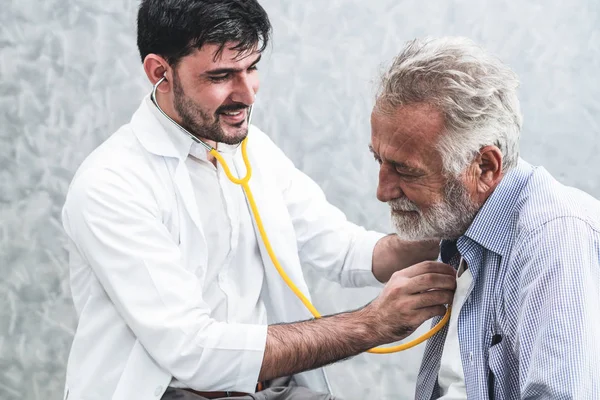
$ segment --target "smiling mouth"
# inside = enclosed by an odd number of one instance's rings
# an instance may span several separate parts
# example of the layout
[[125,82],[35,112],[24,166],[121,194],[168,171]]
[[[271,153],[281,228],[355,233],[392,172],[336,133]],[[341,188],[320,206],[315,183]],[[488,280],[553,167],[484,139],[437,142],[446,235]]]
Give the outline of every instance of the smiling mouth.
[[240,110],[238,111],[233,111],[223,112],[220,114],[231,116],[236,116],[242,113],[243,111],[244,110]]
[[223,111],[218,113],[220,119],[224,122],[230,125],[240,125],[245,122],[247,113],[247,109],[237,109],[239,110]]

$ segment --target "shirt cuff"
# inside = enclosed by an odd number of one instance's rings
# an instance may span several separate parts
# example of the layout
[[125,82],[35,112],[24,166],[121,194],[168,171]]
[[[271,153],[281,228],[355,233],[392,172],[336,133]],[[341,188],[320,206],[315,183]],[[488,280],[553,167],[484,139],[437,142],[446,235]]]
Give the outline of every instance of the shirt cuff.
[[384,285],[374,276],[372,268],[374,247],[378,241],[388,235],[373,231],[365,231],[364,234],[357,237],[353,251],[350,267],[351,275],[351,286],[356,287],[383,287]]
[[245,351],[242,354],[242,358],[237,383],[235,384],[236,390],[247,393],[254,393],[258,382],[259,376],[263,361],[266,344],[268,325],[251,325],[247,335],[246,334],[247,341],[244,347]]

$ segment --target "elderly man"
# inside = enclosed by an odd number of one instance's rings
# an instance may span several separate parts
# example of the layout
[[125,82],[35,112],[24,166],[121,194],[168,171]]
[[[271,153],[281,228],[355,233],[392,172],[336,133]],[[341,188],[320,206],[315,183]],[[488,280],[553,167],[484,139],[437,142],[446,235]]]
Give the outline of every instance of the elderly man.
[[519,138],[522,120],[517,95],[518,79],[510,69],[464,38],[414,40],[409,43],[383,77],[372,117],[371,149],[380,166],[377,197],[390,205],[392,217],[399,235],[405,239],[441,239],[441,260],[452,264],[458,271],[452,318],[448,326],[427,344],[417,384],[416,399],[522,399],[527,398],[600,399],[600,252],[600,203],[585,193],[559,184],[543,167],[534,167],[519,158]]

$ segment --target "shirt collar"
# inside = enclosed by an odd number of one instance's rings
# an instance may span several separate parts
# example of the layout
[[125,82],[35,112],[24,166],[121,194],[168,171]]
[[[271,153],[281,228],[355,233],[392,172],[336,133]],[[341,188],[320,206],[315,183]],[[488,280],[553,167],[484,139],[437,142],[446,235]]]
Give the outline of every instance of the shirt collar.
[[458,241],[458,245],[461,250],[470,246],[464,241],[468,238],[489,250],[505,257],[511,245],[511,239],[514,232],[513,226],[516,221],[515,217],[521,192],[526,185],[535,168],[526,162],[520,159],[516,167],[508,171],[499,184],[483,205],[465,234]]
[[[204,146],[194,140],[177,126],[163,115],[148,95],[144,100],[151,113],[158,121],[168,136],[178,154],[180,159],[183,159],[190,155],[197,159],[206,161],[208,158],[208,152]],[[230,145],[222,143],[217,143],[217,148],[220,153],[230,154],[234,155],[239,147],[239,144],[235,145]]]

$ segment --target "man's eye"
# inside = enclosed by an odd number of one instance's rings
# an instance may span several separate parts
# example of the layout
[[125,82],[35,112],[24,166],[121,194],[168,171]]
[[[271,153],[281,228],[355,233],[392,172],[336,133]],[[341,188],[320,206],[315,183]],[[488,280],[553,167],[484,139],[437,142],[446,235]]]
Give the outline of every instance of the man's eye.
[[377,163],[381,165],[382,163],[382,161],[378,156],[374,155],[373,156],[374,158]]
[[253,71],[258,70],[258,66],[256,65],[254,65],[250,67],[249,66],[248,70],[252,70]]
[[398,168],[395,168],[397,174],[403,179],[409,180],[410,179],[414,179],[418,176],[416,176],[412,174],[406,173],[407,172],[403,170]]
[[211,76],[208,78],[213,82],[221,82],[227,80],[229,76],[226,73],[225,75],[221,75]]

